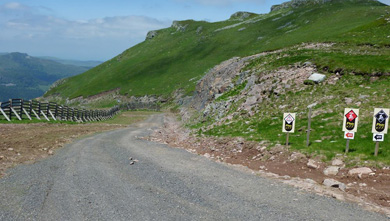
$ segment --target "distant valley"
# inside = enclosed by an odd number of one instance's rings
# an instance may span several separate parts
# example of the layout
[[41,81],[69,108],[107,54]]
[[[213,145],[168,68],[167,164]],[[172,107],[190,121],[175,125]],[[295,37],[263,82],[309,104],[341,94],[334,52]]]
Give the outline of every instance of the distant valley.
[[11,98],[16,98],[31,99],[42,96],[49,88],[51,84],[60,79],[69,77],[80,74],[102,63],[98,61],[87,61],[67,60],[51,57],[32,57],[25,53],[13,52],[15,53],[0,53],[0,101],[5,101]]

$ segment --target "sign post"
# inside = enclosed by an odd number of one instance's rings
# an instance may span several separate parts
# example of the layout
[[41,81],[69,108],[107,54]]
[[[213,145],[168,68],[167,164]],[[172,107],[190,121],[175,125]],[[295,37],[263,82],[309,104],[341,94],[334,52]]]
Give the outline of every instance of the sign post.
[[389,113],[389,109],[377,108],[374,109],[373,124],[372,129],[373,137],[373,141],[377,142],[376,143],[374,156],[378,156],[379,148],[379,142],[383,142],[384,140],[384,135],[387,134],[388,129]]
[[290,145],[289,144],[289,135],[290,133],[294,133],[295,129],[295,124],[296,114],[294,113],[284,113],[283,120],[283,126],[282,130],[284,133],[288,133],[286,135],[286,146]]
[[349,152],[349,144],[351,139],[354,139],[355,135],[355,134],[357,131],[359,117],[358,119],[359,111],[359,109],[345,108],[343,121],[343,125],[344,137],[346,140],[347,138],[345,154]]

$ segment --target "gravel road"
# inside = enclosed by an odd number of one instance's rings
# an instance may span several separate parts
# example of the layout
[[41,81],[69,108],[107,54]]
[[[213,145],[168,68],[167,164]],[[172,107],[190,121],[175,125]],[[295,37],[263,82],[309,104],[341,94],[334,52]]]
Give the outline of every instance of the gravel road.
[[[162,125],[163,115],[154,115],[143,123],[124,129],[104,133],[81,139],[57,151],[55,155],[32,165],[20,165],[8,171],[9,175],[0,180],[0,220],[202,220],[366,220],[389,220],[385,216],[365,211],[355,205],[338,201],[334,199],[310,194],[272,180],[265,179],[220,163],[213,162],[206,158],[189,153],[184,150],[170,148],[164,145],[154,143],[138,138],[149,135],[151,129]],[[130,157],[137,162],[131,165]]]

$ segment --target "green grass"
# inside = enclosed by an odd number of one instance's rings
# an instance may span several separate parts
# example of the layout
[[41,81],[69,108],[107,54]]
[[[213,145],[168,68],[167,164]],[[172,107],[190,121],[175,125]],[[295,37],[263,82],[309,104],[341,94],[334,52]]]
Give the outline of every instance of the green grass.
[[[343,75],[336,85],[322,84],[311,86],[304,86],[305,90],[294,93],[288,93],[278,98],[275,97],[268,101],[264,101],[259,108],[259,113],[254,116],[249,117],[244,114],[209,130],[205,130],[206,127],[214,123],[212,120],[195,124],[192,128],[198,128],[200,134],[215,136],[243,137],[249,140],[262,141],[268,141],[271,145],[280,144],[285,144],[286,136],[282,132],[282,117],[284,112],[297,112],[296,128],[296,132],[290,135],[291,148],[302,152],[312,156],[324,156],[326,160],[330,160],[338,154],[344,154],[346,143],[342,129],[342,125],[344,108],[360,108],[359,125],[355,140],[351,140],[350,145],[350,151],[346,160],[350,167],[368,160],[369,165],[377,166],[390,165],[390,140],[389,135],[385,135],[385,141],[380,143],[379,157],[374,157],[374,152],[375,142],[372,141],[372,116],[375,107],[389,108],[387,92],[389,92],[390,79],[384,75],[377,80],[372,82],[364,76],[352,75]],[[318,101],[318,105],[313,108],[313,113],[316,113],[312,119],[312,129],[310,138],[311,144],[308,148],[306,145],[306,133],[308,121],[308,112],[307,105]],[[345,104],[344,99],[346,97],[352,98],[353,103],[349,105]],[[285,109],[278,108],[282,105],[288,105]],[[370,97],[364,98],[360,95],[366,95]],[[357,102],[361,102],[360,106],[356,105]],[[321,143],[314,142],[322,139]],[[333,97],[325,99],[328,95]],[[234,108],[231,112],[237,112]]]
[[[302,7],[295,9],[290,13],[291,8],[264,15],[252,15],[249,19],[253,22],[241,23],[236,27],[218,31],[217,30],[241,22],[232,20],[212,23],[201,21],[182,21],[183,25],[188,24],[187,30],[183,32],[178,32],[173,28],[169,28],[158,31],[158,35],[153,39],[145,41],[127,50],[120,55],[85,73],[71,78],[65,83],[49,91],[47,95],[59,94],[64,97],[74,98],[81,96],[85,97],[118,88],[121,94],[130,96],[157,95],[168,97],[178,89],[183,89],[186,94],[190,94],[195,88],[196,82],[211,68],[223,61],[235,56],[246,56],[265,51],[279,49],[306,42],[333,42],[348,43],[357,45],[369,42],[368,30],[374,30],[381,34],[377,36],[373,44],[384,44],[388,39],[386,35],[389,31],[386,23],[378,22],[378,18],[386,13],[389,8],[375,2],[354,0],[356,1],[339,1],[314,7]],[[362,71],[375,69],[374,65],[362,68]],[[196,34],[196,30],[202,25],[202,32]],[[351,62],[351,66],[355,62],[359,62],[359,58]],[[237,31],[243,27],[245,30]],[[358,33],[360,37],[355,37]],[[381,59],[386,57],[377,57]]]
[[297,63],[303,64],[304,62],[309,61],[315,64],[318,68],[330,73],[335,73],[346,74],[353,73],[363,75],[380,75],[386,73],[390,73],[390,48],[384,47],[379,47],[361,46],[346,44],[337,44],[329,48],[319,49],[306,49],[296,50],[297,46],[280,53],[267,55],[254,60],[244,69],[248,70],[252,69],[265,70],[273,70],[284,66],[293,65]]

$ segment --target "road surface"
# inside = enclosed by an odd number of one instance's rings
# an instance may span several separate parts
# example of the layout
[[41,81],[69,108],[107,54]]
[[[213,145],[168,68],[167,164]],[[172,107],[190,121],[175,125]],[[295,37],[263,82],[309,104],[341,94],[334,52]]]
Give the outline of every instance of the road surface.
[[[338,201],[334,199],[303,192],[292,187],[235,169],[233,167],[211,161],[204,157],[189,153],[185,150],[172,148],[159,144],[140,139],[150,133],[152,128],[162,126],[163,115],[155,115],[143,123],[124,129],[104,133],[81,139],[57,151],[55,155],[32,165],[20,165],[8,171],[9,175],[0,180],[0,220],[160,220],[349,220],[388,220],[385,216],[363,210],[356,205]],[[129,158],[139,161],[131,165]]]

